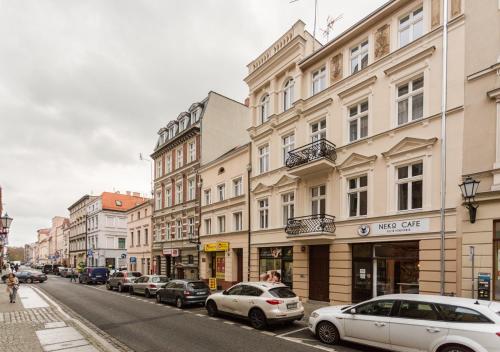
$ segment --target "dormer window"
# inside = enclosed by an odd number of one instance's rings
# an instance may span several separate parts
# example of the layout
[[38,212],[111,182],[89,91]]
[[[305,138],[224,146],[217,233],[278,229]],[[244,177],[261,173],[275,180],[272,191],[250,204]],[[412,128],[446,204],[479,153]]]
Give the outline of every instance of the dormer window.
[[120,207],[121,205],[122,207],[122,202],[119,200],[115,200],[115,205]]
[[201,114],[201,108],[198,108],[191,112],[191,124],[198,122]]
[[188,121],[188,119],[186,118],[182,118],[179,123],[179,132],[180,132],[186,129]]
[[268,94],[265,94],[261,99],[259,107],[260,117],[261,124],[262,123],[266,123],[269,118],[269,110],[270,98]]
[[285,111],[289,109],[294,101],[294,79],[290,79],[288,80],[287,80],[284,86],[283,95],[283,110]]

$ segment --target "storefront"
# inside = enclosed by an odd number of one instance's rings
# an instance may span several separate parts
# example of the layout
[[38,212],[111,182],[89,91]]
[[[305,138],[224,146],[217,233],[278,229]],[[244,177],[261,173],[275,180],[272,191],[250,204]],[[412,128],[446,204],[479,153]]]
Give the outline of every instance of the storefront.
[[352,302],[358,302],[369,299],[376,296],[398,293],[419,293],[419,241],[401,241],[397,242],[364,243],[352,245]]
[[259,248],[259,281],[267,281],[282,282],[291,288],[293,284],[293,247],[269,247]]
[[231,283],[226,283],[226,256],[230,246],[229,242],[216,242],[214,243],[208,243],[204,244],[205,257],[207,264],[207,277],[212,279],[216,278],[216,285],[218,289],[224,289],[231,285]]

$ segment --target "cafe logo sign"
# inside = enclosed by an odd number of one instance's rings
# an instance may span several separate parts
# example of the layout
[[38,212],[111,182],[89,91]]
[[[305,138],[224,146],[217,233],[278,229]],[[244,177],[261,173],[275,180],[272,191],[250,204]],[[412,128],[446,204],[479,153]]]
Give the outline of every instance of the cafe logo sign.
[[372,235],[389,235],[393,234],[418,233],[429,232],[429,224],[430,222],[428,218],[422,219],[410,219],[406,220],[394,221],[375,223],[371,224]]
[[369,235],[370,231],[370,226],[366,224],[362,225],[361,224],[358,228],[358,235],[364,237]]

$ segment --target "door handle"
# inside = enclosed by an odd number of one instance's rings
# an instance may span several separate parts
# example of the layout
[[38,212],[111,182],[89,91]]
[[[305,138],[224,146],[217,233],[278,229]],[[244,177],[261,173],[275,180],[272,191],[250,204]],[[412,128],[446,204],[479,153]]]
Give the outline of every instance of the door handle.
[[378,327],[382,327],[386,326],[386,324],[382,322],[377,322],[373,324]]
[[440,329],[439,328],[435,328],[429,327],[425,329],[427,330],[427,331],[431,333],[436,333],[440,332]]
[[238,300],[237,299],[233,299],[233,302],[238,302]]

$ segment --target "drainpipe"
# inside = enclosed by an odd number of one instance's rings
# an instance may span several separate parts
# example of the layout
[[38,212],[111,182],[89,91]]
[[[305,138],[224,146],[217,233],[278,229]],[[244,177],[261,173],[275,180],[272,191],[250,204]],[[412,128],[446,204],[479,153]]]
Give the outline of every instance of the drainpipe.
[[441,109],[441,165],[440,180],[441,196],[440,219],[440,294],[445,295],[445,223],[446,189],[446,119],[447,97],[447,79],[448,61],[447,63],[448,55],[448,0],[443,0],[443,43],[442,66],[442,86]]
[[250,281],[250,268],[251,236],[251,206],[250,183],[251,169],[252,171],[251,160],[251,148],[249,148],[250,161],[248,165],[247,166],[247,207],[248,233],[248,237],[247,260],[247,281]]

